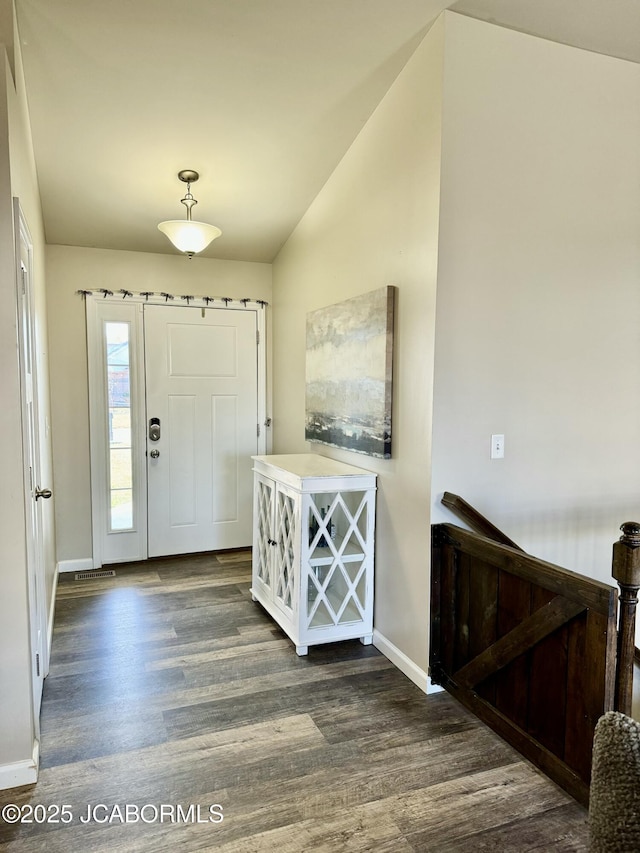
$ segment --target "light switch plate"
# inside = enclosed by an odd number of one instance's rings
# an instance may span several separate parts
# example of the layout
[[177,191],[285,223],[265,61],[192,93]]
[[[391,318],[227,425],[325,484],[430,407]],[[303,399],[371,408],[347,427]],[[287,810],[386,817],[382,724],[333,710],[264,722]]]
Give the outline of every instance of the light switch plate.
[[504,434],[495,434],[491,436],[491,459],[500,459],[504,458],[504,450],[505,438]]

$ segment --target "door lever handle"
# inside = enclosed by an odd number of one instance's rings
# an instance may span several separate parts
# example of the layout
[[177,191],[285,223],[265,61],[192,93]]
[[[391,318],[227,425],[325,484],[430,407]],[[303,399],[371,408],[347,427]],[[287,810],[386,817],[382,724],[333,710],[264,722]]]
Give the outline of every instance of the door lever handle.
[[52,497],[52,491],[49,489],[42,489],[38,486],[36,486],[35,492],[35,496],[36,502],[40,498],[48,499]]

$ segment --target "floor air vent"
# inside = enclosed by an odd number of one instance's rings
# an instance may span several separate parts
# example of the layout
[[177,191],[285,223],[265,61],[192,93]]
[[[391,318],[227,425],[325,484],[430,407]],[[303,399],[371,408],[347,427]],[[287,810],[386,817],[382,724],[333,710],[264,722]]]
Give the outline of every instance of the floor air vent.
[[115,577],[117,573],[113,570],[92,570],[88,571],[75,573],[75,580],[86,580],[109,577]]

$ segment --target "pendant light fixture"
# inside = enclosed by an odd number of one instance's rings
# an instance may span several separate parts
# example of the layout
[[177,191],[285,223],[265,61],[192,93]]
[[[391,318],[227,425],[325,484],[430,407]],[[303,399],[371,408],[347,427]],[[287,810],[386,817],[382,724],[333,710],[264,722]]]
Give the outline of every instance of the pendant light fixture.
[[172,220],[160,222],[157,228],[166,235],[176,248],[185,253],[191,259],[193,255],[202,251],[215,239],[221,236],[222,232],[218,227],[205,223],[192,220],[192,207],[198,202],[191,193],[190,186],[199,179],[199,173],[193,170],[183,170],[178,173],[178,178],[187,184],[187,191],[185,196],[181,201],[187,208],[187,220]]

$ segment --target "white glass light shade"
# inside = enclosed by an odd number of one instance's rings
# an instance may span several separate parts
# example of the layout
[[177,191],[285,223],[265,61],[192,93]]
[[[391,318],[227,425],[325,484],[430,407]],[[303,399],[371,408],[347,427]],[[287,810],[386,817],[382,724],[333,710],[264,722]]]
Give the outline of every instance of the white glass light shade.
[[189,255],[201,252],[215,239],[222,235],[222,231],[217,227],[206,223],[190,220],[172,220],[159,223],[158,229],[165,234],[177,249]]

